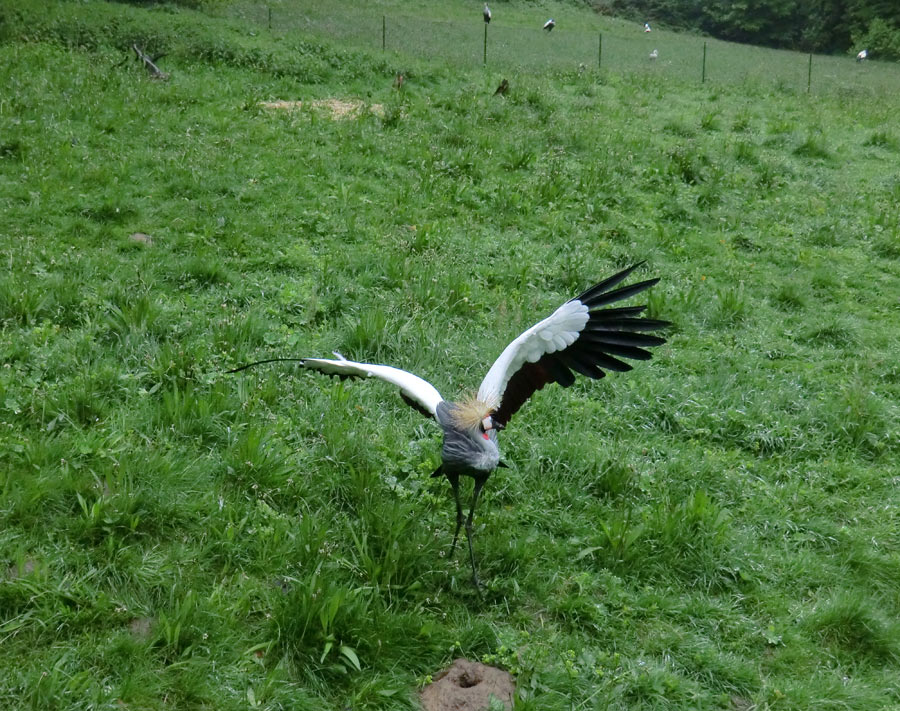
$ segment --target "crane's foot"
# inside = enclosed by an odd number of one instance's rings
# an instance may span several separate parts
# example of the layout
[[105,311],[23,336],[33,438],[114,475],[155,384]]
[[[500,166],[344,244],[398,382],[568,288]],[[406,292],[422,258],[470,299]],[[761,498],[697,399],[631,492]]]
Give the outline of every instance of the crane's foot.
[[472,580],[473,584],[480,595],[484,596],[484,588],[480,580],[477,575],[478,574],[473,574]]

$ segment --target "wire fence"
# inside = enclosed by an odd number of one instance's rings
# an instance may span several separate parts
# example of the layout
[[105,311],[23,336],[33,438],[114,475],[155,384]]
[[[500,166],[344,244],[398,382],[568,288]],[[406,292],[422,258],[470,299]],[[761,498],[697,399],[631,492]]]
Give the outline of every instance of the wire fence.
[[486,67],[499,73],[596,70],[626,74],[653,74],[658,76],[735,85],[756,82],[799,92],[843,91],[850,94],[900,92],[900,64],[885,62],[857,62],[851,57],[806,54],[725,42],[691,35],[662,32],[644,33],[638,25],[609,20],[609,27],[583,28],[558,26],[551,32],[542,31],[540,21],[530,28],[493,22],[486,27],[477,11],[471,21],[430,19],[409,15],[385,15],[339,3],[297,2],[263,4],[252,2],[237,6],[235,12],[242,19],[275,31],[299,30],[329,36],[341,42],[372,49],[382,49],[396,57],[399,71],[406,57],[434,60],[461,68]]

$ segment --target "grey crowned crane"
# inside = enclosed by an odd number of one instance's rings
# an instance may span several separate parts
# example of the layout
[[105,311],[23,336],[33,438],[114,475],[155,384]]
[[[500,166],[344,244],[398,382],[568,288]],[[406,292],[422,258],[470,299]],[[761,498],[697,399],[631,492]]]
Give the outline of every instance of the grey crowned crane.
[[549,19],[543,24],[542,29],[546,30],[548,33],[552,31],[555,26],[555,22],[552,18]]
[[486,2],[483,9],[483,17],[485,23],[490,23],[492,18],[491,11]]
[[[524,331],[505,348],[485,376],[476,394],[457,402],[446,401],[434,386],[416,375],[391,366],[353,362],[337,354],[335,359],[309,358],[275,358],[251,363],[229,371],[234,373],[259,364],[280,361],[296,361],[308,369],[343,378],[377,378],[398,387],[403,400],[423,414],[436,420],[443,430],[442,463],[431,476],[445,476],[450,483],[456,507],[456,525],[450,555],[455,551],[461,528],[465,526],[474,585],[480,589],[472,542],[473,516],[480,493],[494,469],[507,466],[501,461],[496,435],[536,391],[553,382],[567,388],[575,382],[575,373],[597,380],[604,377],[606,370],[625,372],[633,367],[619,358],[647,360],[652,356],[645,348],[662,345],[666,339],[645,333],[665,328],[669,322],[639,316],[647,306],[603,307],[629,298],[655,285],[660,280],[656,278],[618,287],[639,266],[640,262],[604,280],[562,305],[551,315]],[[470,508],[464,523],[459,487],[460,476],[473,477],[474,485]]]
[[856,56],[856,61],[859,62],[866,60],[868,57],[868,53],[867,49],[862,49]]

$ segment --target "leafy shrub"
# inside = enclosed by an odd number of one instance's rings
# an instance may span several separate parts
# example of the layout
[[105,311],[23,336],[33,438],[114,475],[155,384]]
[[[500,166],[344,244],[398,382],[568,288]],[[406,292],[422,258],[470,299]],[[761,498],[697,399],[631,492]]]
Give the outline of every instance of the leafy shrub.
[[864,32],[853,33],[853,47],[849,50],[851,54],[856,54],[858,48],[866,48],[872,57],[896,60],[900,59],[900,29],[892,26],[882,18],[873,18]]

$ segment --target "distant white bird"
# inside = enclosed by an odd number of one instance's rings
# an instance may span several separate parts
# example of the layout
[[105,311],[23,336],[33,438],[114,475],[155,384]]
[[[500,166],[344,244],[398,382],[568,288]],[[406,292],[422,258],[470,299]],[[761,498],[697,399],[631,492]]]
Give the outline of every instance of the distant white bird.
[[642,30],[646,33],[650,33],[651,32],[651,28],[649,24],[650,23],[645,23],[644,26],[644,30]]
[[[474,583],[480,589],[472,544],[473,516],[480,492],[494,469],[504,467],[497,444],[497,433],[535,392],[554,381],[567,388],[575,383],[577,373],[596,380],[605,377],[605,371],[629,371],[633,367],[621,359],[649,360],[652,354],[644,349],[665,343],[665,339],[648,333],[667,327],[669,322],[640,317],[646,306],[607,306],[631,297],[655,285],[660,280],[656,278],[618,287],[640,265],[636,264],[600,282],[565,303],[549,316],[523,332],[506,347],[487,372],[476,394],[456,403],[445,400],[434,386],[412,373],[390,366],[349,361],[336,353],[337,359],[303,358],[275,358],[245,365],[228,372],[237,372],[262,363],[277,361],[299,361],[304,368],[342,378],[374,378],[394,385],[405,402],[424,415],[435,419],[443,430],[442,463],[431,476],[446,476],[451,486],[456,506],[456,527],[451,550],[452,556],[464,521],[459,492],[459,477],[466,476],[474,478],[473,497],[465,525]],[[564,425],[561,436],[569,436]]]
[[552,18],[543,24],[542,28],[548,32],[552,31],[552,30],[555,26],[555,22]]
[[856,62],[860,62],[867,59],[868,55],[868,53],[867,49],[862,49],[856,56]]
[[650,60],[656,60],[658,57],[658,51],[659,50],[655,49],[650,52],[649,57]]
[[492,18],[491,11],[486,2],[483,11],[483,17],[485,23],[490,23]]

